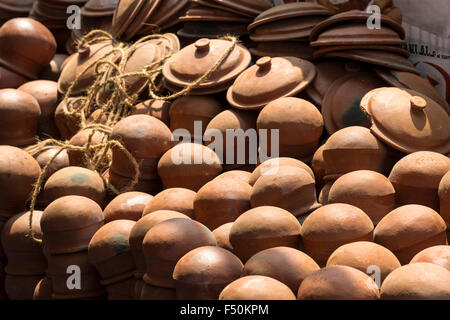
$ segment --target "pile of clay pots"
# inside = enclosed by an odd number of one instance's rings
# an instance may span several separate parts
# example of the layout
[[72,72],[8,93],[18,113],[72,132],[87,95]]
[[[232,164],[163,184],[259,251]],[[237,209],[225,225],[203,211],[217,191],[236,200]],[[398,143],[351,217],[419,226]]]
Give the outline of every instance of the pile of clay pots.
[[32,7],[33,0],[2,0],[0,3],[0,27],[4,23],[10,19],[18,17],[24,17],[28,16],[28,14]]

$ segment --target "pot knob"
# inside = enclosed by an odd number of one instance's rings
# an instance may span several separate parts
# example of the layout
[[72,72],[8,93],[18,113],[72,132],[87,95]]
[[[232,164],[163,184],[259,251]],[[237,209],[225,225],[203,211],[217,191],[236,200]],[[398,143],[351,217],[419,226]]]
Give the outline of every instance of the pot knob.
[[416,111],[420,111],[425,109],[427,105],[427,103],[425,99],[419,96],[414,96],[410,98],[411,109]]
[[201,38],[203,39],[200,39],[195,42],[195,46],[197,50],[201,51],[205,51],[209,49],[210,47],[210,40],[205,38]]
[[272,58],[267,56],[265,57],[263,57],[257,60],[256,64],[259,68],[261,70],[266,70],[270,69],[272,62]]
[[82,47],[79,49],[78,53],[81,58],[85,58],[89,56],[90,55],[90,51],[91,51],[89,44],[88,46]]

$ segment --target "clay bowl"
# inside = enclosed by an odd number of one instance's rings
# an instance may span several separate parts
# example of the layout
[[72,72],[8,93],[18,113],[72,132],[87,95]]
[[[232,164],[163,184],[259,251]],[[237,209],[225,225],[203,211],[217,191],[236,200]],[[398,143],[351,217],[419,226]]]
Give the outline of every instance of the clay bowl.
[[103,175],[105,179],[109,184],[110,187],[114,187],[116,189],[116,193],[113,194],[111,200],[117,193],[123,193],[132,191],[149,193],[150,194],[154,194],[160,192],[162,188],[161,184],[161,180],[158,178],[147,180],[142,179],[138,179],[136,184],[132,187],[133,182],[133,178],[123,177],[116,174],[108,169]]
[[233,247],[233,251],[244,263],[255,254],[263,250],[274,247],[283,246],[297,248],[300,243],[300,239],[301,225],[293,215],[284,209],[268,206],[263,206],[252,209],[244,213],[234,222],[229,235],[230,242]]
[[83,150],[84,151],[77,150],[73,150],[69,149],[67,152],[69,157],[70,165],[80,167],[89,167],[88,161],[85,159],[92,159],[94,156],[94,150],[90,148],[98,147],[98,146],[105,142],[105,135],[102,133],[93,129],[83,129],[77,132],[69,141],[69,144],[76,147],[82,147],[86,148],[89,144],[89,151]]
[[284,56],[291,56],[296,57],[301,59],[312,60],[314,49],[310,46],[308,41],[276,41],[274,42],[261,42],[257,43],[255,47],[249,48],[249,49],[253,56],[259,57],[263,57],[267,56],[271,57]]
[[58,79],[62,71],[63,66],[64,62],[68,59],[69,56],[65,54],[55,54],[55,55],[48,65],[41,71],[39,75],[39,79],[43,80],[58,81]]
[[194,213],[195,220],[203,224],[211,230],[215,229],[220,226],[226,223],[235,221],[240,215],[250,209],[250,197],[252,192],[252,188],[248,183],[237,180],[229,179],[214,179],[203,186],[198,192],[194,200]]
[[145,207],[142,213],[142,217],[156,211],[161,210],[170,210],[179,212],[184,214],[192,218],[194,217],[194,205],[193,205],[196,194],[195,192],[189,189],[181,188],[169,188],[157,194]]
[[382,245],[392,251],[397,257],[402,265],[409,263],[414,256],[421,251],[426,248],[437,245],[447,245],[446,229],[446,225],[444,221],[437,212],[430,208],[420,205],[404,205],[392,211],[381,220],[375,229],[374,234],[374,242]]
[[447,228],[450,232],[450,174],[448,171],[443,177],[439,185],[438,193],[440,201],[440,214],[446,222],[447,226]]
[[5,280],[5,285],[4,285],[7,296],[10,300],[32,300],[35,288],[38,283],[42,278],[42,275],[32,276],[24,276],[6,275]]
[[233,248],[230,241],[229,237],[230,233],[233,223],[227,223],[212,231],[214,236],[215,236],[217,242],[217,246],[228,250],[233,253]]
[[450,272],[443,267],[429,263],[413,263],[401,267],[393,271],[385,280],[381,288],[381,299],[386,300],[448,300],[450,293]]
[[133,278],[129,278],[124,280],[110,284],[110,285],[106,286],[107,296],[107,300],[130,300],[134,299],[134,295],[135,281],[137,281]]
[[[52,160],[47,170],[45,177],[45,181],[53,174],[57,171],[61,169],[69,166],[69,158],[66,150],[62,150],[61,153],[59,147],[49,147],[33,155],[36,160],[41,168],[42,169],[50,162],[48,161]],[[53,160],[53,158],[58,152],[60,153]]]
[[450,158],[438,153],[426,151],[416,152],[406,156],[396,163],[391,172],[389,178],[396,191],[396,200],[399,205],[414,204],[418,204],[430,207],[437,211],[439,210],[439,200],[438,191],[440,182],[442,178],[450,169]]
[[106,193],[103,181],[100,175],[96,172],[85,168],[77,167],[67,167],[59,170],[49,177],[43,188],[43,195],[47,204],[48,204],[55,200],[64,196],[74,195],[86,197],[96,202],[101,206],[104,205]]
[[318,202],[323,205],[326,205],[330,203],[329,200],[329,194],[332,187],[334,183],[334,181],[330,181],[323,186],[319,194],[318,198]]
[[205,246],[193,250],[184,255],[177,263],[174,269],[173,278],[175,280],[176,294],[178,300],[217,300],[220,294],[225,287],[232,282],[241,277],[243,266],[242,262],[233,254],[227,250],[219,247]]
[[105,207],[104,212],[105,222],[107,223],[116,220],[120,220],[124,219],[129,220],[138,221],[142,216],[143,211],[146,206],[154,197],[150,195],[142,192],[128,192],[119,195],[115,198]]
[[10,146],[0,146],[0,163],[2,164],[0,167],[0,189],[3,190],[0,194],[0,217],[7,218],[24,211],[28,199],[32,192],[34,183],[37,181],[40,173],[40,168],[38,162],[30,155],[26,152],[18,148]]
[[296,300],[295,296],[289,287],[277,280],[264,276],[254,275],[256,276],[246,276],[236,280],[224,288],[224,290],[220,293],[219,300]]
[[378,286],[380,286],[386,277],[394,270],[401,266],[399,261],[391,251],[384,247],[375,243],[366,241],[359,241],[343,245],[337,249],[329,256],[326,267],[338,265],[348,266],[359,270],[369,275],[374,274],[374,272],[378,270],[374,269],[375,265],[379,270],[380,273],[374,279]]
[[296,249],[285,247],[275,247],[260,252],[256,254],[247,261],[244,267],[243,276],[252,275],[258,275],[270,277],[283,283],[289,287],[293,292],[297,292],[300,285],[306,277],[320,269],[320,268],[314,261],[314,260],[304,253]]
[[34,143],[37,141],[37,132],[39,119],[41,115],[41,111],[37,100],[33,96],[28,93],[14,89],[1,89],[0,92],[0,144],[4,145],[8,145],[21,147],[25,147]]
[[374,227],[369,217],[360,209],[351,205],[338,203],[340,204],[328,204],[318,209],[308,216],[303,223],[302,228],[302,237],[306,252],[310,256],[321,266],[325,265],[330,255],[339,247],[345,244],[357,241],[372,241]]
[[1,66],[0,67],[0,89],[12,88],[14,89],[29,81],[29,79]]
[[64,100],[59,103],[55,111],[55,123],[60,133],[61,139],[66,140],[70,140],[80,129],[80,119],[78,117],[66,114],[65,115],[64,109],[67,108],[69,112],[73,108],[75,109],[81,105],[81,101],[73,102],[72,98],[67,99],[69,100]]
[[52,300],[53,291],[51,278],[47,277],[43,277],[37,284],[34,291],[32,300]]
[[325,166],[323,157],[323,153],[324,145],[321,145],[316,151],[313,156],[311,163],[311,167],[318,187],[322,187],[325,183],[324,179],[325,173]]
[[147,271],[142,279],[148,284],[168,288],[175,288],[175,282],[172,277],[173,271],[178,260],[190,251],[196,248],[204,246],[216,246],[216,241],[211,231],[203,225],[193,220],[182,218],[174,218],[159,223],[150,229],[145,236],[142,247],[146,262],[147,267]]
[[357,207],[364,211],[371,219],[375,226],[388,213],[395,209],[396,205],[395,196],[395,189],[389,180],[383,175],[373,171],[365,170],[361,170],[348,173],[342,176],[335,181],[329,192],[328,199],[329,203],[346,203]]
[[187,143],[182,143],[177,145],[165,153],[161,158],[158,164],[158,173],[162,180],[164,188],[185,188],[197,191],[206,183],[214,178],[221,173],[222,169],[221,161],[216,153],[211,149],[199,144]]
[[144,282],[142,290],[138,299],[139,300],[176,300],[176,290],[167,288],[157,287],[149,285]]
[[249,184],[250,178],[252,174],[251,172],[240,170],[232,170],[223,173],[216,177],[214,180],[227,179],[232,179],[241,181]]
[[45,243],[47,252],[52,255],[78,252],[87,250],[90,240],[95,233],[104,223],[104,218],[102,210],[98,204],[92,200],[81,196],[65,196],[54,201],[45,209],[41,219],[41,227],[43,234],[43,242]]
[[158,100],[150,99],[152,100],[147,100],[140,103],[132,107],[130,111],[130,115],[144,114],[147,115],[152,116],[156,118],[161,121],[169,127],[170,121],[169,113],[172,104],[170,102],[162,100]]
[[365,273],[351,267],[339,265],[340,266],[329,266],[318,271],[304,279],[298,291],[297,298],[300,300],[377,300],[381,297],[376,283]]

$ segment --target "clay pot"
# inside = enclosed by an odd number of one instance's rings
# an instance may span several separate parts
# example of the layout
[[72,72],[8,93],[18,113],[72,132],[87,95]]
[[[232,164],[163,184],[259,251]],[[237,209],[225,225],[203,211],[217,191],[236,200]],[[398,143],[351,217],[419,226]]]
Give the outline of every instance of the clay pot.
[[217,246],[228,250],[233,253],[233,248],[230,241],[229,237],[230,233],[233,223],[227,223],[212,231],[214,236],[215,236],[217,242]]
[[134,299],[134,295],[135,279],[133,278],[128,278],[128,279],[111,284],[106,287],[107,295],[107,299],[110,300],[130,300]]
[[447,172],[443,177],[439,185],[438,193],[440,201],[440,214],[443,218],[445,221],[447,225],[448,232],[450,232],[450,172]]
[[152,286],[144,282],[142,290],[138,299],[139,300],[176,300],[176,290],[174,289],[165,288]]
[[257,43],[255,47],[248,48],[253,56],[259,57],[263,57],[267,56],[272,57],[287,56],[291,56],[302,59],[309,60],[313,60],[313,48],[309,45],[309,41],[276,41],[272,42],[261,42]]
[[64,62],[69,58],[69,56],[65,54],[55,54],[55,55],[48,65],[41,71],[39,75],[39,79],[44,80],[54,81],[58,81],[60,75],[62,71]]
[[34,291],[32,300],[52,300],[53,291],[51,278],[47,277],[43,277],[37,284]]
[[332,185],[333,187],[334,181],[332,181],[327,183],[326,183],[321,190],[319,194],[318,201],[320,204],[325,205],[329,204],[329,195]]
[[264,276],[247,276],[236,280],[230,284],[220,293],[219,300],[296,300],[292,291],[284,284],[277,280]]
[[241,170],[230,170],[232,171],[228,171],[221,174],[212,180],[231,179],[238,180],[245,183],[249,184],[250,179],[252,174],[250,172]]
[[325,180],[334,180],[346,173],[359,170],[370,170],[382,173],[386,170],[387,149],[368,129],[363,127],[354,126],[341,129],[330,136],[324,146],[323,153],[323,157],[325,165]]
[[381,299],[386,300],[448,300],[450,296],[450,272],[441,266],[429,263],[413,263],[401,267],[393,271],[385,280],[381,288]]
[[247,30],[247,24],[242,22],[230,21],[185,21],[182,29],[177,31],[177,35],[182,39],[184,43],[189,44],[195,43],[197,41],[204,38],[213,39],[222,38],[228,36],[229,34],[243,38],[244,45],[248,45],[248,37],[249,33]]
[[359,270],[346,266],[341,265],[337,266],[330,266],[322,269],[305,278],[300,286],[297,297],[300,300],[379,300],[380,294],[377,285],[369,276]]
[[[102,176],[107,180],[110,185],[116,189],[118,193],[124,193],[132,191],[139,192],[143,192],[153,194],[160,192],[162,188],[161,184],[161,180],[158,178],[147,180],[142,179],[138,179],[136,184],[131,188],[134,179],[130,178],[121,176],[108,169]],[[113,193],[111,200],[117,193]]]
[[143,211],[142,216],[144,216],[156,211],[161,210],[170,210],[179,212],[184,214],[191,218],[195,217],[194,216],[194,201],[196,194],[194,191],[188,189],[182,188],[171,188],[163,191],[157,194],[145,207]]
[[317,203],[316,196],[315,181],[307,171],[298,167],[288,166],[276,167],[268,171],[259,178],[254,185],[251,194],[250,201],[253,208],[260,206],[275,206],[286,210],[295,216],[300,216],[314,210],[321,205]]
[[0,189],[3,190],[0,194],[0,217],[8,218],[16,214],[24,211],[28,199],[32,192],[34,183],[37,181],[40,173],[40,167],[36,160],[26,152],[18,148],[10,146],[0,146]]
[[227,179],[222,179],[218,180],[214,179],[203,186],[198,192],[194,200],[194,204],[195,220],[203,224],[212,230],[226,223],[235,221],[240,215],[250,209],[250,197],[252,192],[252,188],[248,183],[237,180]]
[[410,262],[410,263],[427,262],[442,266],[443,267],[450,271],[450,246],[446,245],[439,245],[437,246],[429,247],[416,254]]
[[138,221],[142,216],[143,211],[146,206],[154,197],[150,195],[142,192],[128,192],[119,195],[115,198],[108,204],[104,210],[104,215],[106,223],[116,220],[124,219],[129,220]]
[[242,262],[232,253],[222,248],[209,246],[205,246],[193,250],[184,255],[177,263],[174,269],[173,278],[176,283],[176,295],[178,300],[217,300],[220,294],[225,287],[232,282],[241,277],[243,266]]
[[71,166],[71,167],[62,168],[49,177],[43,188],[43,192],[45,200],[48,204],[57,199],[65,196],[74,195],[86,197],[96,202],[102,207],[104,203],[106,194],[104,183],[101,177],[97,172],[84,168]]
[[374,241],[382,245],[392,251],[397,257],[402,265],[409,263],[416,254],[426,248],[436,245],[447,245],[446,226],[444,221],[437,212],[430,208],[420,205],[404,205],[392,211],[381,220],[375,229],[374,234]]
[[371,219],[375,226],[388,213],[395,209],[396,205],[394,188],[390,181],[383,175],[373,171],[364,170],[360,170],[345,174],[336,180],[333,184],[329,192],[328,203],[346,203],[357,207],[364,211]]
[[230,232],[229,238],[235,254],[244,262],[257,253],[263,250],[279,246],[283,246],[295,248],[299,247],[300,239],[301,225],[293,215],[284,209],[268,206],[263,206],[252,209],[244,213],[234,222]]
[[324,145],[321,145],[316,151],[313,156],[311,163],[311,167],[314,173],[315,178],[318,185],[318,186],[322,186],[326,183],[324,182],[325,170],[325,165],[323,157],[323,153]]
[[[45,180],[47,180],[50,176],[56,172],[61,169],[69,166],[69,158],[66,150],[62,150],[53,160],[50,164],[45,175]],[[46,166],[49,161],[61,150],[57,147],[49,147],[33,155],[36,160],[41,168],[42,170]]]
[[115,10],[112,22],[112,29],[114,37],[119,38],[125,32],[127,28],[134,19],[141,9],[144,4],[144,1],[119,1],[119,2]]
[[[157,164],[162,155],[172,147],[172,135],[169,128],[161,121],[151,116],[145,115],[133,115],[125,118],[118,122],[113,128],[111,139],[121,140],[124,146],[134,157],[139,164],[140,173],[139,178],[148,180],[157,178]],[[110,170],[119,175],[132,178],[135,174],[135,170],[132,163],[123,151],[116,147],[113,147],[113,153],[112,162]]]
[[0,65],[0,89],[12,88],[14,89],[29,81],[30,80],[10,70],[5,68]]
[[104,224],[94,235],[89,244],[89,260],[97,269],[102,279],[101,283],[104,285],[109,285],[126,279],[134,275],[136,267],[129,246],[129,237],[131,230],[135,224],[135,221],[129,220],[117,220]]
[[416,152],[406,156],[396,163],[391,172],[389,178],[396,191],[396,200],[399,205],[412,204],[418,204],[430,207],[437,211],[439,210],[439,199],[438,192],[439,184],[442,178],[450,169],[450,158],[434,152],[423,151],[421,152]]
[[217,154],[209,148],[199,144],[189,143],[182,143],[177,145],[165,153],[161,158],[158,164],[158,173],[162,180],[164,188],[185,188],[197,191],[206,183],[216,177],[222,170],[221,162]]
[[[87,251],[83,251],[75,253],[59,255],[54,255],[48,256],[48,268],[46,273],[49,278],[51,278],[53,294],[53,299],[62,300],[67,300],[98,297],[103,295],[105,291],[104,290],[100,283],[100,277],[93,265],[90,264]],[[76,275],[80,277],[79,282],[80,287],[70,287],[77,285],[76,281],[73,279]],[[76,265],[79,269],[71,267]]]
[[[93,129],[83,129],[77,133],[70,139],[69,144],[76,147],[86,147],[87,143],[90,146],[94,147],[98,146],[104,142],[105,136],[104,134],[100,132]],[[86,158],[93,159],[94,155],[94,150],[89,150],[89,152],[69,149],[67,152],[69,157],[70,165],[80,167],[88,167],[88,163]]]
[[73,103],[73,98],[69,98],[67,101],[63,100],[57,107],[55,111],[55,123],[59,131],[62,140],[70,140],[80,129],[80,119],[74,115],[66,115],[64,112],[64,108],[67,108],[69,112],[72,108],[76,108],[80,106],[82,102]]
[[[45,257],[39,244],[29,237],[29,224],[30,212],[25,212],[12,217],[4,224],[1,234],[1,244],[8,261],[5,270],[8,274],[17,276],[24,275],[28,276],[35,275],[42,275],[45,271],[47,264]],[[42,234],[40,226],[40,220],[42,215],[42,211],[34,211],[33,216],[32,227],[35,237],[42,238]]]
[[5,290],[7,295],[10,300],[32,300],[36,285],[42,279],[42,275],[32,276],[24,276],[6,275],[5,280]]
[[372,266],[376,266],[380,272],[377,284],[381,286],[382,283],[387,276],[394,270],[400,267],[402,265],[391,251],[384,247],[375,243],[366,241],[358,241],[341,246],[332,253],[329,258],[326,265],[327,267],[337,265],[348,266],[357,269],[366,274],[370,275],[375,271]]
[[161,121],[167,126],[169,127],[170,123],[170,118],[169,113],[172,105],[170,102],[163,100],[158,100],[150,99],[152,100],[147,100],[140,103],[132,107],[130,111],[130,115],[134,115],[143,114],[147,115],[152,116]]
[[14,89],[0,89],[0,144],[23,147],[33,144],[37,141],[37,132],[39,117],[42,115],[37,100],[31,95],[25,92]]
[[216,241],[211,231],[203,225],[195,221],[183,218],[174,218],[157,224],[148,231],[143,241],[143,251],[146,261],[147,271],[142,279],[148,284],[169,288],[175,288],[175,282],[172,277],[173,271],[178,260],[190,251],[196,248],[204,246],[216,246]]
[[306,218],[302,226],[302,237],[306,252],[310,256],[321,266],[325,265],[330,255],[339,247],[345,244],[357,241],[372,241],[374,227],[369,217],[360,209],[351,205],[338,203],[326,205],[318,209]]
[[58,199],[53,202],[45,209],[41,219],[41,227],[43,234],[43,242],[45,243],[47,252],[51,255],[72,253],[87,250],[90,240],[95,233],[104,223],[104,218],[102,210],[98,204],[91,199],[79,196],[66,196]]

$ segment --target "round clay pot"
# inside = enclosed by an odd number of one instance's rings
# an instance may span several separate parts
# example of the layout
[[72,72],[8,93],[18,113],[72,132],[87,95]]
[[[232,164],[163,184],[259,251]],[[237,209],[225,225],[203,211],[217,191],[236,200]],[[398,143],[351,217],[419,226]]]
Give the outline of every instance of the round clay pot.
[[[148,180],[144,179],[138,179],[134,187],[130,189],[130,187],[133,183],[133,179],[116,174],[108,169],[108,170],[104,172],[103,176],[106,181],[108,181],[109,185],[115,187],[118,192],[119,193],[123,193],[131,191],[139,192],[143,192],[153,194],[160,192],[162,188],[162,184],[160,179],[158,178]],[[117,193],[115,193],[111,196],[114,197]]]
[[230,241],[229,237],[230,233],[233,223],[231,222],[223,225],[213,230],[213,234],[215,237],[217,242],[217,246],[228,250],[233,253],[233,248]]
[[334,180],[338,178],[342,175],[349,172],[359,170],[370,170],[382,173],[386,170],[387,149],[368,129],[363,127],[354,126],[342,129],[331,135],[325,144],[322,152],[325,166],[325,180]]
[[26,152],[18,148],[10,146],[0,146],[0,188],[3,192],[0,192],[0,217],[8,218],[18,213],[23,212],[26,206],[26,203],[30,196],[34,185],[38,178],[40,173],[40,168],[38,162],[30,155]]
[[273,168],[258,178],[251,191],[251,196],[250,201],[253,208],[261,206],[275,206],[286,210],[295,216],[300,216],[314,210],[320,206],[316,199],[315,181],[306,170],[292,166],[282,166]]
[[448,232],[450,232],[450,171],[443,176],[443,177],[439,185],[438,193],[440,201],[440,214],[443,218],[445,221],[447,225]]
[[421,251],[426,248],[437,245],[447,245],[446,230],[446,225],[444,221],[437,212],[430,208],[420,205],[404,205],[392,211],[381,220],[375,229],[374,234],[374,241],[382,245],[392,251],[397,257],[402,265],[409,263],[414,256]]
[[37,141],[37,136],[38,122],[41,115],[41,111],[37,100],[33,96],[26,92],[14,89],[0,89],[0,145],[7,145],[23,147],[33,144]]
[[[84,129],[79,131],[69,140],[69,144],[75,147],[82,147],[86,148],[87,145],[94,147],[98,146],[104,142],[105,136],[104,134],[98,131],[91,129]],[[86,158],[90,159],[94,159],[94,150],[90,149],[87,153],[86,149],[82,151],[78,150],[69,149],[67,152],[69,157],[70,165],[78,167],[89,167],[88,163]]]
[[329,181],[331,182],[326,183],[321,190],[318,199],[318,201],[321,205],[325,205],[329,204],[329,195],[332,185],[333,187],[334,181]]
[[[271,141],[272,130],[279,129],[279,139],[278,143],[279,153],[280,157],[289,157],[307,160],[311,158],[318,146],[319,140],[323,132],[323,119],[321,114],[317,108],[309,102],[299,98],[288,97],[275,100],[268,104],[260,113],[257,120],[257,130],[267,130],[267,141]],[[274,154],[271,146],[269,142],[267,148],[269,154]]]
[[65,54],[55,54],[55,55],[48,65],[41,71],[39,75],[39,79],[44,80],[54,81],[58,81],[58,79],[62,71],[63,65],[65,61],[69,58],[69,56]]
[[91,199],[79,196],[66,196],[58,199],[53,202],[45,209],[41,219],[41,227],[43,234],[43,241],[49,254],[64,254],[77,252],[87,250],[90,240],[95,233],[104,223],[104,218],[102,210],[98,204]]
[[117,282],[111,284],[106,287],[107,295],[107,300],[130,300],[134,299],[135,278],[134,280],[133,276],[132,278],[128,278],[128,279]]
[[143,241],[143,252],[146,260],[147,270],[143,278],[146,283],[167,288],[175,288],[175,282],[172,277],[173,271],[176,264],[180,258],[193,249],[204,246],[216,246],[216,241],[211,231],[203,225],[193,220],[182,218],[174,218],[159,223],[150,229],[147,233]]
[[300,300],[378,300],[380,296],[379,290],[375,282],[369,276],[357,269],[347,266],[340,265],[338,266],[329,266],[314,273],[304,279],[298,291],[297,298]]
[[300,285],[305,278],[321,268],[314,262],[314,260],[304,253],[296,249],[285,247],[275,247],[259,252],[249,259],[244,266],[243,275],[258,275],[270,277],[283,283],[289,287],[293,292],[297,292]]
[[323,157],[323,153],[324,145],[321,145],[316,151],[313,156],[311,163],[311,167],[314,173],[315,178],[318,185],[320,187],[325,185],[324,177],[325,175],[325,165]]
[[29,81],[29,79],[22,76],[10,70],[5,68],[0,65],[0,89],[4,89],[9,88],[15,89],[22,85],[23,84]]
[[195,192],[189,189],[181,188],[169,188],[157,194],[145,207],[143,211],[142,216],[144,216],[156,211],[161,210],[171,210],[176,211],[182,213],[191,218],[195,217],[194,216],[194,201],[196,194]]
[[152,286],[144,282],[142,290],[138,299],[139,300],[176,300],[176,290],[174,289]]
[[162,180],[164,188],[185,188],[197,191],[205,184],[221,173],[222,169],[221,161],[216,153],[209,148],[199,144],[189,143],[182,143],[177,145],[165,153],[161,158],[158,164],[158,173]]
[[393,271],[385,280],[381,288],[381,299],[386,300],[449,300],[450,296],[450,272],[443,267],[429,263],[413,263],[401,267]]
[[24,276],[6,275],[5,280],[5,290],[9,300],[32,300],[36,285],[37,285],[42,278],[42,275],[32,276]]
[[438,153],[427,151],[416,152],[406,156],[396,163],[391,172],[389,178],[396,191],[396,200],[399,205],[414,204],[418,204],[430,207],[437,211],[439,210],[439,202],[438,190],[441,179],[450,169],[450,158]]
[[[158,162],[162,155],[172,147],[172,135],[169,128],[161,121],[151,116],[145,115],[133,115],[125,118],[118,122],[113,128],[112,134],[111,138],[121,141],[126,149],[130,152],[139,164],[140,174],[140,179],[152,179],[157,178],[157,168]],[[132,178],[135,174],[135,170],[132,163],[123,151],[116,147],[113,147],[113,151],[112,162],[110,170],[119,175]]]
[[158,100],[150,99],[152,100],[147,100],[140,103],[132,107],[130,111],[130,115],[134,115],[143,114],[147,115],[152,116],[163,122],[168,128],[170,124],[170,119],[169,114],[171,107],[171,103],[167,101],[163,100]]
[[277,280],[264,276],[254,275],[256,276],[246,276],[236,280],[224,288],[224,290],[220,293],[219,300],[296,300],[295,296],[288,286]]
[[[45,175],[45,181],[53,174],[57,171],[61,169],[69,166],[69,158],[67,152],[67,150],[63,150],[53,159],[49,166]],[[41,168],[42,170],[53,157],[59,152],[60,148],[56,147],[49,147],[33,155],[36,160]]]
[[351,205],[345,204],[329,204],[318,209],[308,216],[305,220],[302,226],[302,237],[306,252],[309,255],[321,266],[325,265],[330,255],[339,247],[345,244],[357,241],[372,241],[374,225],[368,216],[360,209]]
[[222,173],[213,180],[226,179],[233,179],[241,181],[249,184],[251,173],[246,171],[240,170],[233,170]]
[[203,224],[212,230],[226,223],[235,221],[240,215],[250,209],[250,197],[252,192],[252,188],[248,183],[237,180],[229,179],[222,179],[218,180],[214,179],[203,186],[198,192],[194,200],[194,204],[195,220]]
[[250,210],[244,213],[234,222],[230,232],[229,238],[235,254],[244,262],[257,253],[263,250],[279,246],[283,246],[295,248],[299,246],[300,240],[301,226],[297,219],[289,212],[280,208],[268,206],[262,206]]
[[[30,212],[14,215],[5,223],[1,232],[1,243],[8,262],[4,271],[11,275],[25,275],[29,276],[34,275],[42,275],[45,271],[47,263],[40,244],[29,237],[29,224]],[[42,238],[42,234],[40,226],[40,220],[42,215],[42,211],[34,211],[33,216],[32,226],[34,233],[37,238]]]
[[142,216],[143,211],[146,206],[154,197],[150,195],[142,192],[128,192],[119,195],[115,198],[108,204],[104,210],[104,215],[106,223],[116,220],[124,219],[129,220],[138,221]]
[[53,291],[52,284],[52,280],[48,277],[43,277],[37,284],[34,291],[32,300],[52,300]]
[[390,181],[383,175],[374,171],[364,170],[358,170],[346,174],[337,179],[333,184],[329,192],[328,199],[328,203],[346,203],[357,207],[364,211],[371,219],[375,226],[388,213],[395,209],[396,205],[394,188]]
[[104,183],[100,175],[96,172],[85,168],[77,167],[67,167],[59,170],[49,177],[43,188],[43,192],[46,203],[48,204],[55,200],[64,196],[74,195],[86,197],[96,202],[102,207],[104,203],[106,194]]
[[352,267],[370,275],[375,271],[374,267],[378,268],[380,272],[377,285],[381,285],[385,278],[394,270],[400,267],[401,265],[397,258],[391,251],[384,247],[375,243],[366,241],[358,241],[343,245],[336,249],[329,257],[326,265],[327,267],[336,265],[340,265]]
[[439,245],[437,246],[429,247],[416,254],[410,262],[410,263],[427,262],[442,266],[443,267],[450,271],[450,245]]
[[64,100],[59,103],[55,111],[55,123],[60,133],[61,139],[66,140],[70,140],[80,129],[80,119],[73,115],[69,115],[64,113],[64,108],[70,109],[79,107],[81,104],[81,102],[71,104],[74,98],[69,98],[68,101]]
[[177,263],[174,269],[173,278],[176,283],[176,295],[178,300],[217,300],[220,294],[225,287],[232,282],[241,277],[243,266],[242,262],[233,254],[227,250],[219,247],[205,246],[193,250],[184,255]]
[[134,275],[136,269],[129,245],[129,236],[132,229],[136,222],[131,220],[116,220],[103,225],[94,235],[89,244],[89,260],[97,269],[102,279],[101,283],[104,285],[109,285],[126,279]]

